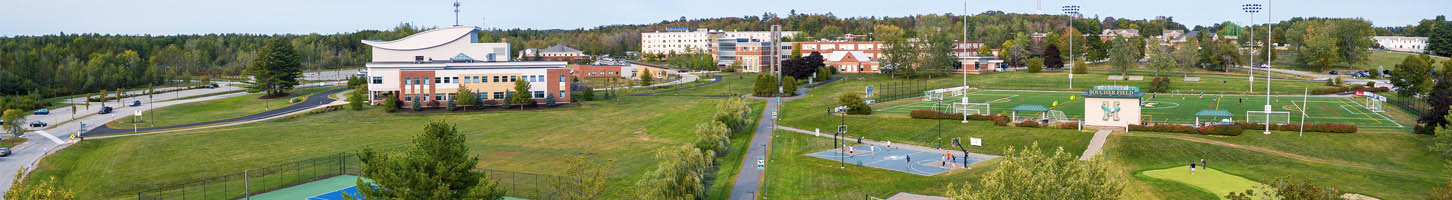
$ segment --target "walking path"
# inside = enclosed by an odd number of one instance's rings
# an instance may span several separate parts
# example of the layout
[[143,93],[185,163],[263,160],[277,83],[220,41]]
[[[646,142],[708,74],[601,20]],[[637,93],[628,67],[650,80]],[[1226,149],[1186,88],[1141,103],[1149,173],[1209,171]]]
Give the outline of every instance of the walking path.
[[805,87],[796,91],[800,95],[793,97],[782,98],[774,97],[749,97],[755,99],[767,100],[767,104],[762,112],[757,124],[755,132],[747,149],[746,155],[741,163],[740,171],[737,174],[736,180],[728,199],[736,200],[755,199],[763,179],[764,169],[757,169],[756,164],[753,160],[757,158],[765,158],[769,153],[769,146],[771,143],[772,134],[776,126],[776,114],[781,102],[805,97]]
[[1102,152],[1102,148],[1108,137],[1112,131],[1109,129],[1099,129],[1095,134],[1088,147],[1081,156],[1080,160],[1087,160],[1091,159],[1096,156]]
[[[957,154],[962,154],[963,152],[957,150],[947,149],[938,149],[929,147],[900,143],[891,143],[891,147],[902,149],[940,154],[946,154],[950,153]],[[779,129],[821,137],[836,139],[831,133],[825,134],[817,135],[816,132],[797,128],[782,126],[778,126]],[[864,138],[860,140],[862,144],[866,144],[883,147],[888,146],[889,142],[872,140]],[[1000,156],[968,152],[968,157],[981,158],[987,160],[998,158]],[[854,141],[858,138],[840,138],[847,141]]]

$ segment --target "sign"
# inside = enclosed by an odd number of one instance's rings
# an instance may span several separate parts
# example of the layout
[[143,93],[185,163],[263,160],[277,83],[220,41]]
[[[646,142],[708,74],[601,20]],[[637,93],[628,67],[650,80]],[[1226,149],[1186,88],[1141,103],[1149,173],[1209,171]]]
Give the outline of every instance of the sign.
[[1360,90],[1356,91],[1354,93],[1355,96],[1365,96],[1365,92]]
[[865,98],[871,98],[873,95],[874,90],[874,86],[873,85],[869,85],[865,87]]
[[846,133],[847,129],[847,125],[839,125],[838,128],[838,133]]
[[134,114],[134,116],[142,116],[142,112],[140,111],[135,111]]
[[764,167],[764,157],[758,156],[757,161],[757,169],[763,169]]
[[975,146],[982,146],[982,139],[980,138],[970,138],[970,145]]
[[1142,97],[1143,93],[1139,92],[1138,87],[1128,86],[1096,86],[1086,92],[1085,92],[1084,96],[1089,97],[1100,97],[1123,98],[1135,98]]
[[[1364,92],[1364,96],[1369,99],[1372,100],[1384,102],[1386,101],[1386,98],[1383,96],[1378,95],[1374,93],[1366,92],[1365,94]],[[1363,92],[1361,91],[1357,91],[1357,92],[1359,96],[1362,95]]]

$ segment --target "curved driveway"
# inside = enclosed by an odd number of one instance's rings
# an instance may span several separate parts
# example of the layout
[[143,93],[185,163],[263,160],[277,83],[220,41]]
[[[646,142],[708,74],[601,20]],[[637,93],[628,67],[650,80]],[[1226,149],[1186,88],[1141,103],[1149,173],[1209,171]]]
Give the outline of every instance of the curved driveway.
[[246,121],[269,118],[274,116],[283,115],[331,103],[336,100],[327,97],[331,95],[349,88],[340,88],[311,95],[303,102],[295,104],[285,107],[271,110],[260,113],[235,118],[187,124],[169,126],[134,129],[114,129],[103,125],[82,134],[82,136],[89,136],[146,131],[155,130],[181,128],[223,123],[231,122]]

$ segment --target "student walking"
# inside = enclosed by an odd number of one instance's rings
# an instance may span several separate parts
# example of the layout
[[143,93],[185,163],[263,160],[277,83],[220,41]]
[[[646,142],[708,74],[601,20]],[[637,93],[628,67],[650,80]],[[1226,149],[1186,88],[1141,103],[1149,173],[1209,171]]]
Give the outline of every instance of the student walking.
[[1201,165],[1200,165],[1202,169],[1208,170],[1208,164],[1206,164],[1206,160],[1202,158],[1201,160],[1200,158]]
[[1196,163],[1195,163],[1192,161],[1190,165],[1190,170],[1191,174],[1194,174],[1195,172]]

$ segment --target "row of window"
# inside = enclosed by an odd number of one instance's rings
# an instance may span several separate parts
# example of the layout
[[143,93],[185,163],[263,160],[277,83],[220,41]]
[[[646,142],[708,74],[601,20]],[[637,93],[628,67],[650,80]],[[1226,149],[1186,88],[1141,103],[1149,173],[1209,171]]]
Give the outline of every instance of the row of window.
[[[433,100],[444,101],[456,98],[455,94],[439,93],[431,96],[426,94],[404,94],[404,101],[410,102],[417,98],[421,101],[428,101]],[[492,92],[492,98],[490,98],[490,92],[478,92],[477,97],[481,99],[506,99],[506,92]],[[532,91],[532,98],[547,98],[545,91]],[[565,91],[559,91],[557,98],[566,96]]]
[[588,75],[614,75],[617,73],[615,72],[589,72]]
[[[512,82],[522,78],[529,82],[546,82],[546,79],[544,75],[526,75],[524,76],[469,76],[459,77],[434,77],[433,83],[438,84],[467,83],[479,83],[502,82]],[[427,82],[427,78],[421,77],[403,77],[404,84],[409,85],[423,84]],[[382,77],[373,77],[372,84],[382,84]],[[563,82],[566,80],[564,75],[560,75],[558,81]]]

